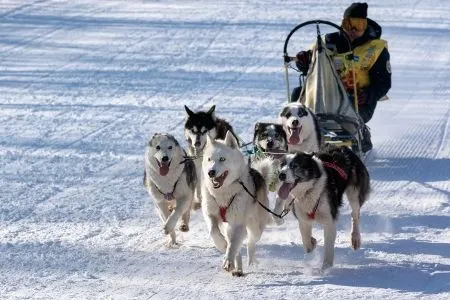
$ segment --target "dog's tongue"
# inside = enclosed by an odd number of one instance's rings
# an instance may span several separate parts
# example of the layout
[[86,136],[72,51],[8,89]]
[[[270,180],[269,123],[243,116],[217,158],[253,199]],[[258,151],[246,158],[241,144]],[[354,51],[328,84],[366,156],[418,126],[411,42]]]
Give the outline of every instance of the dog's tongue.
[[161,176],[166,176],[169,171],[169,164],[161,164],[159,167],[159,172]]
[[294,145],[298,144],[300,140],[299,136],[300,130],[300,128],[292,128],[291,131],[291,133],[288,140],[288,143]]
[[293,186],[293,184],[291,183],[285,183],[287,182],[283,183],[281,187],[280,187],[278,191],[278,195],[281,199],[285,199],[288,198],[290,192]]

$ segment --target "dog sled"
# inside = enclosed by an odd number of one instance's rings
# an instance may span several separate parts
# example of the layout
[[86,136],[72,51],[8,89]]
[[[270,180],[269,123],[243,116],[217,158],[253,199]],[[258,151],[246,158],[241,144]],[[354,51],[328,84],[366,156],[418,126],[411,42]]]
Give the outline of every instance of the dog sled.
[[[321,32],[320,25],[325,25],[333,27],[342,32],[347,39],[348,43],[348,53],[344,54],[352,69],[353,53],[351,43],[347,35],[340,26],[328,21],[318,20],[312,20],[300,24],[293,28],[286,38],[283,51],[284,55],[285,76],[288,102],[293,102],[298,101],[308,107],[316,114],[324,143],[329,144],[344,145],[349,147],[361,157],[363,156],[361,145],[364,123],[358,113],[358,101],[357,96],[351,101],[335,68],[335,63],[332,58],[333,52],[326,47],[324,35]],[[316,41],[312,48],[312,58],[308,70],[303,72],[290,65],[298,59],[294,56],[289,56],[287,51],[289,43],[293,34],[303,27],[315,25],[316,31]],[[299,73],[299,87],[295,88],[291,94],[289,82],[289,69],[293,69]],[[354,83],[354,94],[357,95],[356,90],[356,86]]]

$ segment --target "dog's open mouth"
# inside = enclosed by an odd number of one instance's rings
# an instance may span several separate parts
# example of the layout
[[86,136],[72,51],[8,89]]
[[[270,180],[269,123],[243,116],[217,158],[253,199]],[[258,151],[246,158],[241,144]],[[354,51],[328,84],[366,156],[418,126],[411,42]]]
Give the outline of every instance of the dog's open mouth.
[[288,142],[289,144],[294,145],[298,144],[300,140],[300,133],[302,129],[302,126],[298,127],[288,127],[288,135],[289,133]]
[[223,184],[228,174],[228,171],[224,171],[221,175],[213,178],[211,178],[211,183],[212,181],[213,186],[215,189],[220,188]]
[[159,174],[162,176],[166,176],[168,174],[170,167],[171,161],[164,162],[160,162],[158,159],[157,161],[159,169]]
[[283,183],[279,189],[277,195],[282,199],[287,199],[291,190],[295,187],[295,183],[293,183],[283,182]]

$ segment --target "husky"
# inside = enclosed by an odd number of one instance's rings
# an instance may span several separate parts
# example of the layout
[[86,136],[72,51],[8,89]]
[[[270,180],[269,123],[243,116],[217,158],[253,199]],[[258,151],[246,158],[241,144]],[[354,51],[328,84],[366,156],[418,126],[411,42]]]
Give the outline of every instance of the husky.
[[[165,234],[170,236],[170,245],[176,245],[176,235],[174,229],[181,216],[180,231],[185,232],[189,231],[190,208],[192,204],[196,182],[197,182],[197,175],[194,164],[191,160],[185,160],[186,152],[180,146],[178,142],[172,135],[160,133],[155,133],[147,145],[145,153],[145,162],[144,185],[150,196],[155,202],[161,221],[164,223],[163,228]],[[170,207],[174,207],[171,213]],[[172,204],[176,205],[170,206]]]
[[222,268],[234,276],[243,276],[242,259],[240,252],[244,239],[247,237],[248,266],[255,262],[255,247],[261,236],[268,221],[268,212],[263,208],[268,206],[268,196],[266,181],[271,171],[271,160],[262,160],[254,163],[253,168],[249,167],[244,156],[240,150],[239,145],[233,134],[229,131],[226,136],[224,141],[211,139],[208,135],[203,155],[203,169],[204,182],[202,186],[202,210],[211,237],[216,247],[225,254]]
[[201,203],[201,194],[202,178],[201,173],[202,161],[201,157],[205,146],[207,135],[213,139],[224,139],[229,130],[236,137],[232,127],[228,122],[215,116],[215,104],[208,111],[204,112],[205,111],[194,112],[185,105],[184,107],[186,112],[184,131],[185,137],[188,144],[188,155],[198,158],[194,160],[197,174],[199,174],[194,197],[194,203],[193,207],[196,209],[200,207]]
[[288,141],[288,149],[290,153],[303,152],[315,152],[319,151],[322,144],[322,139],[320,129],[317,118],[311,110],[299,102],[292,102],[285,105],[279,115],[279,120],[283,127],[286,133]]
[[254,149],[256,156],[264,156],[268,155],[274,158],[279,158],[284,154],[288,152],[288,146],[287,137],[282,125],[280,124],[263,122],[259,122],[255,124],[253,141]]
[[[266,122],[259,122],[255,124],[253,141],[254,149],[254,161],[266,156],[273,158],[273,169],[279,169],[279,159],[283,157],[288,151],[288,146],[287,137],[282,125],[281,124]],[[284,220],[277,216],[280,216],[284,207],[285,200],[276,196],[276,203],[273,212],[276,213],[271,215],[273,221],[278,225],[284,224]],[[272,176],[269,182],[268,187],[270,192],[275,192],[278,184],[278,176],[277,172],[272,172]]]
[[317,241],[312,235],[312,223],[316,221],[322,225],[324,230],[324,254],[323,269],[333,266],[334,256],[334,246],[336,235],[336,223],[344,192],[348,199],[351,209],[352,224],[351,235],[351,245],[354,250],[359,249],[361,245],[361,239],[359,227],[360,219],[360,208],[368,198],[370,191],[370,180],[368,171],[358,156],[351,150],[344,146],[339,147],[329,145],[317,154],[303,153],[287,154],[282,162],[279,179],[282,183],[278,191],[278,196],[283,199],[292,196],[294,214],[298,220],[304,249],[308,253],[315,249]]

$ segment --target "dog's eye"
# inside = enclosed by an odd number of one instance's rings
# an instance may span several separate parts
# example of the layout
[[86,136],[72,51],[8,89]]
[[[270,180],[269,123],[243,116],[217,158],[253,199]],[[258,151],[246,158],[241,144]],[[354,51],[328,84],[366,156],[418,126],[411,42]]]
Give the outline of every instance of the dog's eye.
[[219,161],[222,162],[224,162],[226,160],[225,157],[220,157]]
[[290,118],[292,116],[291,112],[288,112],[285,116],[287,117],[285,118]]
[[211,160],[210,156],[208,159],[208,162],[212,161]]
[[170,146],[168,148],[169,150],[173,150],[171,149],[174,147]]
[[307,111],[302,109],[301,108],[298,112],[298,116],[301,117],[306,116],[307,115]]
[[162,148],[159,146],[160,145],[156,146],[156,150],[160,150]]

